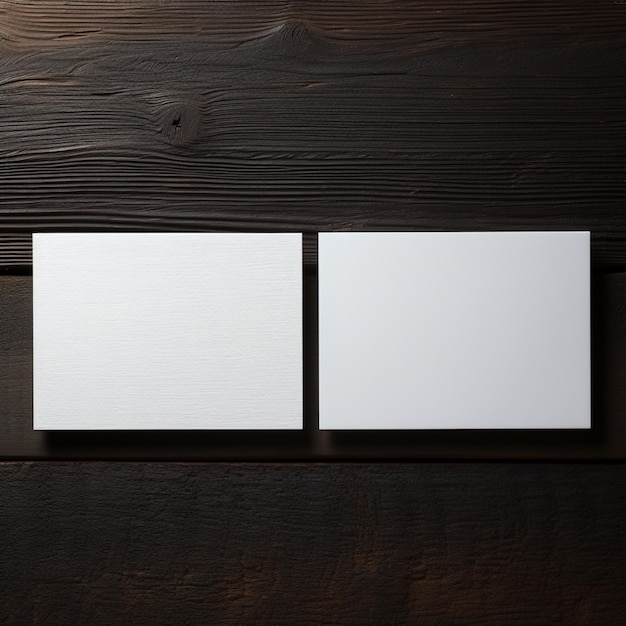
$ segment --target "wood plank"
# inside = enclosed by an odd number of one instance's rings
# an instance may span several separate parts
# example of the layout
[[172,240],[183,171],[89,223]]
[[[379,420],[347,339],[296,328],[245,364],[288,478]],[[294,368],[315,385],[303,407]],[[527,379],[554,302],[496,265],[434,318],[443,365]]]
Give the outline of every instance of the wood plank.
[[[0,2],[3,29],[0,82],[2,121],[0,128],[0,270],[29,271],[29,233],[60,230],[305,231],[310,243],[318,230],[389,229],[442,230],[591,229],[593,267],[626,268],[626,222],[622,205],[626,190],[626,81],[624,77],[626,12],[621,4],[580,1],[436,3],[366,2],[197,2],[175,2]],[[316,263],[313,243],[304,254],[307,264]]]
[[598,4],[588,0],[548,0],[540,3],[521,0],[485,1],[468,3],[457,0],[414,3],[395,0],[367,0],[356,5],[350,0],[338,0],[332,3],[321,3],[311,0],[192,0],[152,2],[148,0],[110,1],[98,4],[77,0],[69,4],[63,0],[3,0],[0,4],[0,13],[3,19],[3,45],[12,49],[24,49],[35,46],[62,47],[81,41],[87,43],[115,40],[136,40],[138,32],[147,41],[187,36],[204,41],[238,43],[263,38],[298,26],[332,34],[333,38],[342,41],[365,39],[372,47],[387,37],[404,42],[408,38],[421,36],[423,48],[432,47],[447,39],[459,43],[480,38],[508,37],[520,39],[535,35],[569,34],[573,28],[602,35],[615,33],[616,21],[624,17],[620,3]]
[[0,278],[0,459],[56,459],[287,460],[292,461],[342,459],[517,459],[626,460],[626,305],[626,273],[597,274],[592,277],[592,431],[503,431],[325,432],[317,430],[317,274],[310,268],[304,275],[305,300],[304,309],[305,344],[304,349],[304,418],[305,428],[303,432],[179,431],[45,432],[32,430],[32,279],[28,276],[5,276]]
[[4,508],[0,523],[0,584],[3,590],[0,618],[3,624],[43,623],[104,625],[189,624],[353,624],[358,626],[388,624],[619,624],[626,610],[623,582],[626,576],[626,506],[623,496],[626,468],[609,465],[447,464],[366,465],[322,464],[304,466],[204,464],[19,464],[0,464],[0,498]]

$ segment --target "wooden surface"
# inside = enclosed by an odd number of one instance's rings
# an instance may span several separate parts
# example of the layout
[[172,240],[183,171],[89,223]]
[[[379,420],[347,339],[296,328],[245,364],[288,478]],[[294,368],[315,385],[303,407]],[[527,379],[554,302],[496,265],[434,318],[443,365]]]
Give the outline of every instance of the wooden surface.
[[22,0],[0,2],[0,162],[0,266],[26,269],[30,262],[28,236],[34,230],[302,230],[308,235],[307,262],[316,261],[312,235],[320,229],[592,229],[594,265],[622,269],[626,261],[626,115],[626,4],[616,0],[573,0],[460,2],[338,1],[110,1],[105,3]]
[[441,625],[621,625],[626,614],[626,505],[617,488],[626,481],[626,468],[608,465],[341,465],[275,465],[39,464],[0,465],[1,527],[0,620],[3,624],[152,625],[188,624],[253,625]]
[[[624,624],[624,465],[562,464],[261,464],[50,463],[48,459],[355,459],[424,458],[625,459],[626,446],[626,93],[626,4],[620,0],[373,2],[111,0],[107,2],[44,0],[0,0],[0,353],[0,588],[0,622],[8,624],[514,624]],[[593,430],[588,433],[448,433],[327,435],[316,431],[316,231],[341,229],[497,230],[538,228],[592,230]],[[305,232],[305,398],[307,429],[295,438],[221,435],[45,435],[31,431],[31,232],[68,230],[297,231]]]

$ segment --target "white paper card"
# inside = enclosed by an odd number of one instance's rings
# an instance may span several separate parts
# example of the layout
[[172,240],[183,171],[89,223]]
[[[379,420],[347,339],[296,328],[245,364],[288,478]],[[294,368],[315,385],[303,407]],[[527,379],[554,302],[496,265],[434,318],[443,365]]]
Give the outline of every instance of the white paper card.
[[319,420],[321,429],[499,429],[590,428],[590,407],[590,261],[588,232],[531,232],[431,233],[402,232],[398,233],[324,233],[319,235]]
[[106,234],[34,234],[33,239],[34,324],[34,429],[301,429],[302,425],[302,249],[301,234]]

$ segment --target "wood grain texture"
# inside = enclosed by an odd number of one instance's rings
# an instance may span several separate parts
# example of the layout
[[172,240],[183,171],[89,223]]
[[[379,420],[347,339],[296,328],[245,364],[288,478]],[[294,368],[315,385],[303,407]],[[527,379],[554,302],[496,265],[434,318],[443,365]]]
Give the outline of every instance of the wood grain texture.
[[481,230],[496,229],[591,229],[594,267],[619,268],[626,266],[626,223],[622,204],[626,193],[626,5],[612,0],[403,3],[399,2],[225,2],[120,0],[101,3],[46,1],[0,2],[0,266],[5,272],[29,269],[29,233],[38,230],[202,230],[303,231],[308,235],[305,261],[315,263],[314,233],[320,230],[353,229]]
[[[316,431],[316,232],[320,230],[409,229],[456,230],[523,229],[591,229],[593,268],[626,268],[626,6],[621,0],[383,1],[227,0],[0,0],[0,273],[0,420],[0,456],[5,459],[311,459],[412,457],[626,459],[626,279],[624,273],[593,277],[593,429],[591,433],[422,433],[417,437],[358,434],[330,436]],[[0,622],[7,624],[325,624],[612,624],[625,622],[624,466],[507,464],[301,465],[30,463],[0,464]],[[32,307],[29,277],[5,275],[30,272],[32,231],[304,231],[305,254],[305,391],[307,430],[294,436],[146,434],[46,434],[32,431]]]
[[509,431],[323,432],[318,430],[317,275],[310,269],[304,273],[304,430],[291,432],[228,431],[198,432],[171,431],[167,432],[44,432],[32,430],[32,279],[28,276],[0,276],[0,459],[22,459],[235,460],[283,460],[287,461],[357,459],[511,459],[626,460],[626,273],[597,274],[592,277],[592,431]]
[[384,465],[325,465],[291,466],[288,472],[280,465],[93,464],[78,467],[70,464],[0,464],[0,548],[1,620],[6,626],[38,623],[141,626],[173,624],[396,625],[404,624],[589,625],[620,624],[626,611],[623,583],[626,576],[626,507],[623,497],[626,468],[607,465]]

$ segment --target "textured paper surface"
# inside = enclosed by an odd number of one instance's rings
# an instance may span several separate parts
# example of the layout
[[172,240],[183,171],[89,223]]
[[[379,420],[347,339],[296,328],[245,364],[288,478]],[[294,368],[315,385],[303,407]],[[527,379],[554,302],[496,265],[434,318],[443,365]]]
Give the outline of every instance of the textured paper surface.
[[297,234],[34,234],[33,239],[34,323],[34,429],[300,429],[302,425],[302,282],[301,235]]
[[488,233],[324,233],[319,235],[319,325],[320,429],[493,429],[590,428],[590,307],[589,232],[492,232]]

